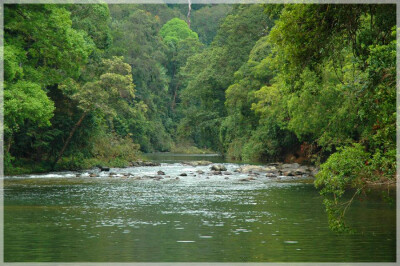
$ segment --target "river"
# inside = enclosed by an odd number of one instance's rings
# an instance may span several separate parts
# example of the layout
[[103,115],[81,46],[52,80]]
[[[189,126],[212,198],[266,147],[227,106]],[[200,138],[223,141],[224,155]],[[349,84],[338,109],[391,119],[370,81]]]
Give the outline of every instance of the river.
[[[75,172],[64,172],[6,177],[4,183],[4,252],[5,262],[393,262],[396,258],[396,206],[374,195],[361,201],[355,201],[348,212],[348,224],[357,231],[353,234],[336,234],[328,229],[327,218],[321,198],[309,179],[259,177],[249,183],[239,181],[245,174],[233,172],[239,164],[224,162],[219,156],[205,155],[192,156],[156,154],[148,157],[160,162],[162,166],[110,169],[117,175],[109,177],[107,172],[101,172],[99,177],[89,177],[90,171],[82,171],[78,178]],[[188,166],[179,162],[199,159],[222,163],[233,175],[208,175],[211,166]],[[136,176],[155,175],[160,169],[170,178],[138,180],[122,177],[125,172]],[[200,169],[206,174],[197,174]],[[188,176],[178,176],[185,172]]]

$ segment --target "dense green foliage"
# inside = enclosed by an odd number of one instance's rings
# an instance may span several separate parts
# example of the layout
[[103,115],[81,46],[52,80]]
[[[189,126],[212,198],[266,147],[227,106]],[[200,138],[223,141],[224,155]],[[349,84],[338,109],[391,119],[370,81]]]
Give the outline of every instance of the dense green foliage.
[[[176,116],[173,110],[176,101],[179,81],[176,76],[179,68],[185,64],[187,58],[201,49],[202,45],[198,40],[197,34],[189,29],[184,21],[177,19],[185,17],[178,8],[171,8],[164,5],[115,5],[98,4],[94,5],[7,5],[5,9],[5,44],[4,55],[5,77],[4,89],[5,107],[5,172],[9,174],[22,172],[45,171],[51,168],[87,168],[97,164],[126,165],[137,157],[139,146],[142,151],[164,151],[175,147],[174,135]],[[173,45],[162,39],[163,34],[173,36],[177,29],[172,27],[168,33],[159,32],[163,25],[165,30],[174,21],[180,22],[179,26],[191,36],[178,36]]]
[[279,160],[322,164],[315,183],[321,190],[333,229],[343,230],[345,226],[343,218],[346,208],[339,200],[347,188],[356,188],[357,194],[366,183],[393,180],[395,174],[396,74],[395,5],[322,5],[300,4],[276,5],[193,5],[191,24],[187,24],[187,5],[116,5],[96,4],[90,5],[5,5],[4,100],[5,172],[47,171],[51,168],[80,168],[103,164],[123,166],[136,159],[138,152],[197,150],[200,148],[219,152],[233,159],[247,161],[268,161]]

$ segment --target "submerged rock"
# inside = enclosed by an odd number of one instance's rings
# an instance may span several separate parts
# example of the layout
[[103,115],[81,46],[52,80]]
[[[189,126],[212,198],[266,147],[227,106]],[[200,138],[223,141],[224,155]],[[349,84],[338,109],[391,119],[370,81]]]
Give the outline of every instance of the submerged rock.
[[239,181],[246,182],[251,181],[256,179],[252,177],[247,177],[249,178],[245,178],[239,179]]
[[204,174],[204,171],[200,170],[195,171],[199,174]]

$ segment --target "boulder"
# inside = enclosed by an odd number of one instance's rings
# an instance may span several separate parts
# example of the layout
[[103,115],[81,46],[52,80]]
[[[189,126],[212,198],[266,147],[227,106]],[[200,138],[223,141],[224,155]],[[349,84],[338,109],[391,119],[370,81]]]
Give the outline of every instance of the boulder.
[[287,171],[283,171],[282,174],[285,176],[295,176],[295,174],[296,176],[295,171],[291,170]]
[[157,175],[165,175],[165,172],[164,172],[160,170],[157,172]]
[[140,166],[139,162],[131,162],[131,166],[135,167]]
[[273,178],[277,176],[276,174],[268,172],[267,174],[266,172],[266,177],[268,177]]
[[222,172],[220,171],[213,171],[213,175],[222,175]]
[[211,169],[213,171],[225,171],[227,170],[225,166],[220,164],[215,165],[211,166],[210,170]]
[[110,171],[110,168],[108,167],[104,167],[100,166],[100,171]]
[[178,176],[187,176],[187,174],[186,173],[182,173]]
[[295,175],[303,175],[308,173],[308,170],[304,168],[299,168],[294,171],[295,173]]

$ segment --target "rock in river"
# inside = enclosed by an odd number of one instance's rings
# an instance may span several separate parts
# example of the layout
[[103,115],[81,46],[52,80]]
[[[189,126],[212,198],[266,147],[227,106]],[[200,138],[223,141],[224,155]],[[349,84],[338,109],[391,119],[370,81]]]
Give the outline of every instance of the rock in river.
[[211,169],[213,171],[225,171],[227,170],[225,166],[220,164],[219,165],[215,165],[211,166],[210,170]]

